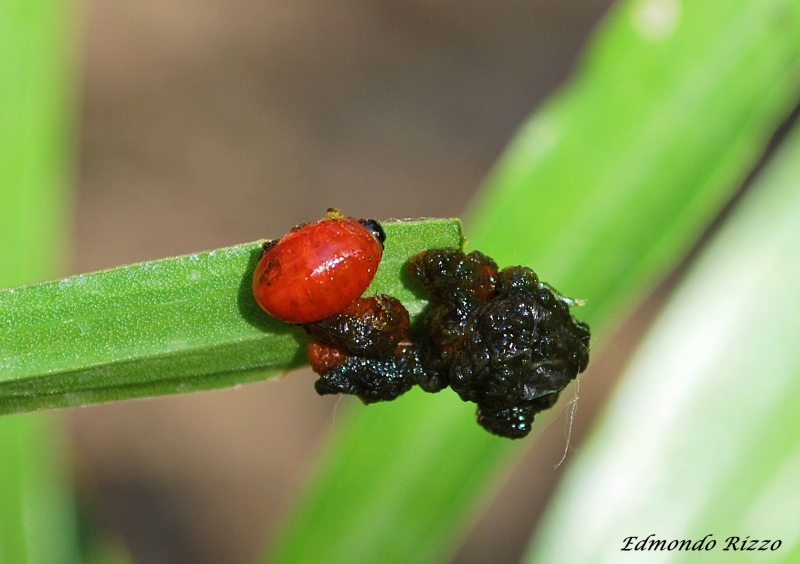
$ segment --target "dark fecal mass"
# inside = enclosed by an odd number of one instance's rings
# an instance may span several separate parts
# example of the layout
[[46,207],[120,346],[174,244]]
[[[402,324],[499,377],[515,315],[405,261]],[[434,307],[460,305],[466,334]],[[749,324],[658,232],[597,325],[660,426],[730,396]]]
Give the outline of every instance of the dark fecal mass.
[[408,312],[399,300],[387,295],[379,294],[369,298],[358,299],[341,313],[307,326],[309,332],[323,342],[339,347],[352,355],[375,359],[386,359],[392,357],[399,343],[408,337],[410,325]]
[[435,249],[417,255],[409,261],[409,271],[432,295],[425,326],[424,338],[420,345],[420,354],[426,368],[435,373],[433,378],[444,381],[464,400],[478,404],[478,422],[492,433],[517,439],[528,434],[535,414],[552,406],[563,388],[588,365],[590,332],[588,326],[572,318],[566,301],[539,282],[537,275],[527,267],[509,267],[499,271],[493,260],[478,252],[466,254],[454,249]]
[[358,396],[365,404],[393,400],[407,391],[416,383],[415,377],[421,370],[418,357],[410,347],[396,355],[383,360],[354,356],[348,357],[344,363],[329,370],[315,383],[315,390],[321,395],[343,393]]
[[409,390],[414,384],[421,369],[415,347],[408,341],[410,325],[408,312],[399,300],[390,296],[379,294],[373,297],[359,299],[340,314],[306,326],[306,330],[316,338],[307,348],[312,367],[321,377],[314,385],[319,395],[344,393],[358,396],[365,403],[392,400]]
[[423,331],[412,340],[409,336],[408,315],[400,302],[385,295],[365,300],[341,314],[307,327],[314,336],[340,351],[344,360],[317,370],[322,376],[315,386],[319,394],[346,393],[358,396],[366,403],[394,399],[416,384],[431,393],[449,386],[464,400],[477,403],[477,422],[494,434],[511,438],[524,437],[529,433],[535,414],[552,406],[563,388],[587,367],[589,356],[590,328],[570,315],[569,302],[540,281],[531,268],[511,267],[500,270],[492,259],[477,251],[467,254],[455,249],[432,249],[412,257],[408,263],[409,274],[431,295],[430,304],[424,314]]

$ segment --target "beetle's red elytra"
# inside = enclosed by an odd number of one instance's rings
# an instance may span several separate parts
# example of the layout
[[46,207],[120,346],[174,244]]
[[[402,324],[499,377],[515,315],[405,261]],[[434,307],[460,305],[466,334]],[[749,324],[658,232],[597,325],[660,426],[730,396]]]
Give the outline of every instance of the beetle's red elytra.
[[346,217],[337,210],[329,209],[327,217],[314,223],[300,225],[278,240],[265,243],[263,253],[255,270],[253,280],[253,290],[256,301],[262,309],[279,320],[291,323],[311,323],[334,315],[345,309],[362,295],[373,280],[383,253],[384,231],[376,220],[362,220]]

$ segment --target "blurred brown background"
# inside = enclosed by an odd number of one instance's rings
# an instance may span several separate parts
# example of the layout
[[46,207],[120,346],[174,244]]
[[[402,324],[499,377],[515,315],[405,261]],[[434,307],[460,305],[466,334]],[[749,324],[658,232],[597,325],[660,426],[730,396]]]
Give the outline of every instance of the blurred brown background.
[[[363,0],[269,2],[87,0],[84,9],[84,70],[74,272],[82,272],[281,235],[296,223],[317,219],[332,205],[351,215],[377,218],[461,215],[489,168],[522,120],[569,75],[587,35],[608,7],[609,0],[465,1]],[[90,520],[122,539],[138,563],[245,563],[257,561],[335,420],[336,398],[318,398],[312,389],[313,375],[305,369],[280,380],[224,391],[98,406],[67,412],[73,430],[76,472],[82,505]],[[517,562],[558,474],[553,469],[564,451],[564,413],[520,461],[500,493],[468,535],[453,562]],[[573,443],[580,437],[621,359],[626,344],[638,333],[630,328],[584,377]]]

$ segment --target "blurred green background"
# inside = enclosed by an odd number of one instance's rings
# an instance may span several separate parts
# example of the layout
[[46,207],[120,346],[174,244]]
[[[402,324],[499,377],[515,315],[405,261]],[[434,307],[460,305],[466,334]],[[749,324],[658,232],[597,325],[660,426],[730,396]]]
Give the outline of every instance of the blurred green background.
[[[266,550],[278,562],[302,562],[617,562],[624,536],[777,535],[785,542],[773,561],[792,562],[800,525],[787,517],[774,526],[760,517],[799,499],[795,453],[800,434],[791,414],[797,388],[795,280],[797,276],[797,143],[773,143],[785,152],[746,182],[800,97],[800,6],[787,0],[686,3],[675,0],[607,1],[467,2],[362,1],[135,3],[90,0],[79,7],[55,2],[3,2],[0,20],[0,281],[4,286],[276,236],[334,205],[357,217],[466,216],[466,237],[504,264],[529,264],[564,293],[590,300],[576,315],[591,322],[595,337],[591,368],[541,423],[537,437],[515,444],[483,434],[472,421],[473,406],[459,404],[448,391],[432,397],[413,393],[394,404],[363,409],[349,399],[317,398],[309,370],[241,389],[90,407],[39,417],[6,417],[0,423],[0,562],[256,562]],[[691,272],[634,363],[586,450],[581,445],[624,365],[673,286]],[[568,401],[581,396],[567,445]],[[493,171],[492,166],[517,130],[518,135]],[[575,70],[573,81],[541,105]],[[550,502],[564,469],[570,474]],[[706,251],[719,224],[726,226]],[[688,353],[692,342],[705,354]]]

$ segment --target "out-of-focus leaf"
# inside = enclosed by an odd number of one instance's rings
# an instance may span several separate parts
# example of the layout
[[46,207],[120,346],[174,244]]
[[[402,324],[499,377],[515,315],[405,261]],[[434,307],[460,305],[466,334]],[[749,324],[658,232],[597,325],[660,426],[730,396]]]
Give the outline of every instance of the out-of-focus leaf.
[[[68,246],[64,243],[69,209],[66,205],[71,173],[71,137],[74,63],[72,59],[73,29],[72,5],[58,0],[7,0],[0,3],[0,288],[41,280],[62,270]],[[0,561],[4,564],[69,564],[77,561],[74,513],[62,456],[60,425],[50,416],[23,416],[0,418]]]
[[65,471],[64,440],[62,429],[52,416],[36,414],[0,418],[0,562],[12,564],[69,564],[78,561],[74,507],[69,490],[68,477]]
[[68,199],[67,189],[71,173],[71,130],[73,117],[74,63],[72,59],[72,5],[60,0],[7,0],[0,3],[0,231],[0,288],[43,280],[65,269]]
[[[703,562],[800,562],[800,403],[800,225],[800,128],[796,130],[703,254],[656,323],[631,364],[600,425],[567,476],[527,561],[534,563],[612,563],[629,556],[639,562],[695,562],[699,555],[678,549],[622,553],[626,537],[634,537],[631,548],[652,533],[657,540],[692,539],[692,543],[710,534],[717,547],[700,555]],[[783,542],[778,551],[733,553],[724,549],[730,536]]]
[[[691,2],[648,0],[623,3],[615,7],[598,33],[576,78],[526,124],[499,164],[473,209],[467,232],[471,245],[495,257],[501,265],[526,264],[566,295],[587,299],[589,305],[574,312],[600,335],[684,255],[756,161],[776,127],[797,99],[800,81],[800,2],[793,0],[751,0]],[[512,442],[485,434],[474,422],[474,406],[461,403],[451,391],[433,395],[414,392],[390,405],[358,407],[341,429],[268,561],[280,564],[306,562],[346,563],[435,562],[446,557],[512,448]]]
[[793,0],[751,0],[688,2],[673,0],[639,0],[616,5],[580,73],[569,88],[554,98],[526,124],[501,161],[473,209],[474,221],[468,222],[470,240],[502,264],[526,263],[566,295],[580,297],[588,302],[578,313],[597,330],[627,311],[690,247],[749,172],[776,128],[800,96],[800,2]]
[[[304,348],[307,338],[300,328],[276,320],[260,310],[252,295],[252,275],[262,248],[258,242],[218,250],[144,263],[30,286],[0,290],[0,414],[230,386],[278,375],[307,362]],[[384,222],[387,239],[383,259],[369,292],[385,292],[400,298],[413,316],[419,314],[426,301],[411,291],[404,265],[409,256],[432,246],[462,246],[461,223],[457,220],[428,220]]]

